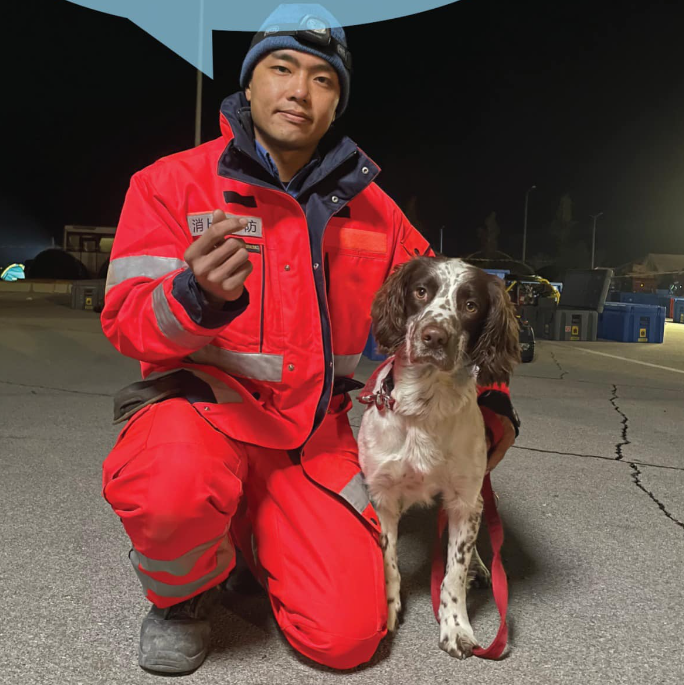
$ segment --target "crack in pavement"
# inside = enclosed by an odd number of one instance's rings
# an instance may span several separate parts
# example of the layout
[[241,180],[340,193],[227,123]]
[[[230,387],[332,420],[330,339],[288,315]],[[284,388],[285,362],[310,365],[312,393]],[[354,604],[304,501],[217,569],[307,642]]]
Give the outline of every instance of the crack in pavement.
[[[653,492],[647,489],[641,482],[641,472],[636,463],[629,461],[624,462],[629,465],[632,471],[632,480],[636,486],[646,494],[659,508],[665,515],[669,519],[682,528],[684,528],[684,524],[671,514],[660,500],[655,496]],[[621,418],[622,427],[621,434],[623,441],[615,445],[616,456],[614,460],[622,462],[624,456],[622,448],[631,443],[627,437],[629,419],[626,415],[619,407],[616,402],[619,399],[617,391],[617,385],[613,384],[613,393],[610,399],[612,405]]]
[[[596,459],[613,462],[618,461],[615,457],[610,457],[601,455],[577,453],[566,452],[554,450],[513,445],[511,449],[534,452],[551,455],[568,456],[591,459]],[[669,470],[684,471],[684,467],[680,467],[642,462],[633,462],[637,465],[652,468]],[[625,462],[631,464],[632,462]]]
[[63,388],[19,383],[0,380],[0,385],[4,385],[32,389],[33,394],[38,394],[33,391],[33,389],[48,390],[82,395],[102,397],[112,397],[113,395],[105,393],[100,393],[69,389]]
[[636,486],[649,496],[652,501],[659,507],[666,517],[673,521],[677,525],[684,529],[684,523],[675,518],[655,496],[651,491],[646,489],[646,488],[641,482],[641,473],[636,464],[632,462],[628,462],[633,471],[632,478]]
[[616,444],[616,460],[621,461],[623,458],[622,448],[631,443],[627,438],[628,420],[627,416],[622,412],[616,403],[616,400],[619,399],[617,393],[617,386],[613,383],[612,388],[613,394],[610,399],[610,402],[616,411],[622,418],[621,422],[622,424],[622,436],[623,442]]
[[564,380],[565,374],[566,376],[568,372],[564,370],[556,358],[555,354],[554,354],[553,350],[549,350],[552,358],[554,362],[557,366],[560,371],[561,371],[560,380]]

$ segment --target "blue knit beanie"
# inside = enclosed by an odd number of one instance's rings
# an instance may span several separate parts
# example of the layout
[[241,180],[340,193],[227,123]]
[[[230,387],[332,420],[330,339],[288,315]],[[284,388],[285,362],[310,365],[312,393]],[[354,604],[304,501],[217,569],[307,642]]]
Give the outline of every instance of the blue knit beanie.
[[[337,72],[340,84],[340,98],[336,112],[339,117],[346,109],[349,97],[351,58],[348,51],[345,32],[333,15],[320,5],[314,4],[280,4],[263,24],[243,62],[240,77],[240,84],[243,89],[248,86],[255,66],[266,54],[279,49],[291,49],[317,56],[327,61]],[[322,28],[328,28],[333,39],[330,45],[321,45],[293,35],[284,35],[280,32],[300,30],[318,31]],[[270,32],[276,35],[269,36]]]

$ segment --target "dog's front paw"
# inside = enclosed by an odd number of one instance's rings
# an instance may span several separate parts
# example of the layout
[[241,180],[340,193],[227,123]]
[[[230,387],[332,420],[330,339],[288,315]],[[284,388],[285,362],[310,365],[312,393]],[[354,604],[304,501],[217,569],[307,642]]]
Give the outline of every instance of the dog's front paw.
[[478,645],[472,632],[457,626],[442,626],[440,633],[440,648],[451,656],[460,659],[464,659],[472,655],[473,648]]
[[395,597],[388,597],[388,608],[387,627],[388,631],[393,632],[397,629],[400,614],[402,606],[400,597],[398,595]]

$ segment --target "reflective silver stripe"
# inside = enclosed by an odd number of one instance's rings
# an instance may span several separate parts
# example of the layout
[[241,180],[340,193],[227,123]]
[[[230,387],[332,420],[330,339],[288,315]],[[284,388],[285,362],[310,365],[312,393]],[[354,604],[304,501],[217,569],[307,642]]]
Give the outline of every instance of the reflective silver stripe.
[[203,553],[222,539],[226,539],[227,531],[223,534],[191,550],[177,559],[171,560],[156,560],[145,556],[133,548],[129,555],[129,557],[134,566],[139,566],[146,571],[153,572],[164,572],[176,576],[188,575],[194,567],[197,561]]
[[357,367],[362,355],[360,353],[353,355],[334,355],[334,374],[336,377],[341,376],[351,376]]
[[137,255],[139,256],[122,257],[113,260],[109,263],[106,282],[106,291],[112,287],[130,278],[141,277],[156,279],[180,268],[184,268],[188,265],[182,260],[174,258],[145,255]]
[[283,357],[280,355],[236,352],[220,348],[213,345],[207,345],[188,356],[191,360],[200,363],[213,365],[230,374],[255,380],[274,382],[281,382],[283,370]]
[[[211,375],[198,369],[182,367],[208,384],[211,388],[218,403],[242,403],[242,398],[239,393]],[[157,372],[150,373],[144,380],[152,380],[176,373],[179,369],[175,369],[171,371]]]
[[208,384],[211,388],[218,403],[242,403],[242,396],[236,391],[209,374],[196,369],[186,369]]
[[363,475],[359,472],[349,481],[339,494],[343,498],[359,513],[363,513],[370,503],[367,487]]
[[186,331],[173,313],[167,299],[164,289],[164,281],[154,289],[152,296],[152,306],[159,329],[168,339],[174,343],[184,347],[194,349],[206,345],[208,341],[212,339],[216,336],[215,332],[208,336],[197,335]]
[[[225,534],[222,541],[217,549],[216,560],[216,568],[195,581],[179,585],[173,585],[159,581],[145,574],[138,566],[133,557],[134,550],[129,554],[134,568],[146,594],[149,590],[161,597],[184,597],[192,594],[225,571],[232,561],[235,553],[233,546]],[[155,562],[165,564],[172,564],[175,562]],[[160,568],[156,571],[162,571],[167,570]],[[209,547],[205,545],[203,552]],[[216,540],[207,545],[215,544]]]

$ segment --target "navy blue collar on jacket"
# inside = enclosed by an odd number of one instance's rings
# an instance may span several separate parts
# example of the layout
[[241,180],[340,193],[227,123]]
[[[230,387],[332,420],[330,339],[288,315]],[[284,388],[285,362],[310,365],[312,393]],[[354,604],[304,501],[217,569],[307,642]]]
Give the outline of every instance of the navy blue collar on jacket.
[[[238,178],[242,180],[259,182],[282,190],[284,186],[269,164],[258,152],[254,135],[250,107],[244,93],[240,91],[224,99],[221,106],[221,112],[230,124],[234,136],[219,159],[218,172],[221,176]],[[317,151],[319,159],[314,159],[296,175],[297,182],[293,188],[296,198],[301,201],[306,194],[350,160],[353,167],[366,170],[358,181],[359,189],[366,186],[369,180],[375,178],[379,172],[379,167],[358,148],[355,142],[331,129],[320,142]],[[349,187],[351,195],[357,194]],[[351,180],[347,177],[345,186]],[[297,178],[303,171],[302,178]]]
[[320,163],[321,159],[320,153],[316,150],[309,162],[302,167],[288,182],[283,182],[280,178],[278,169],[269,152],[255,138],[254,142],[257,155],[262,165],[270,171],[273,177],[279,181],[285,191],[291,195],[296,199],[306,179],[313,169]]

